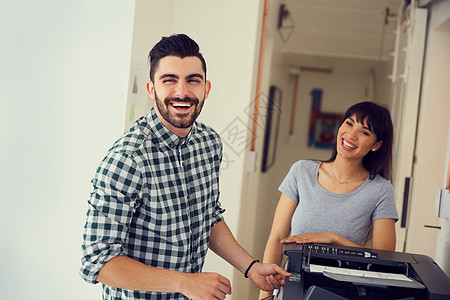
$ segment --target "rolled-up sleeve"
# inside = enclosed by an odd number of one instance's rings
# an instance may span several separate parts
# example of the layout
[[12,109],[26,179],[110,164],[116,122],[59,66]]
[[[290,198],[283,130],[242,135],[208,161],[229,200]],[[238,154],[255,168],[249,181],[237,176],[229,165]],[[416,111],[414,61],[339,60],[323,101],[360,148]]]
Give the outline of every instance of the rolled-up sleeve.
[[213,173],[215,177],[213,190],[216,195],[215,199],[215,203],[214,212],[212,218],[212,226],[224,220],[223,214],[226,210],[221,206],[220,199],[220,191],[219,184],[220,180],[219,178],[220,172],[220,168],[222,163],[223,157],[223,144],[219,137],[216,133],[216,143],[214,144],[215,148],[215,153],[213,161],[214,161],[214,171]]
[[143,180],[137,165],[132,156],[125,153],[117,152],[110,152],[103,160],[92,179],[93,189],[88,202],[88,208],[83,237],[83,242],[82,246],[83,254],[81,261],[80,275],[86,281],[90,283],[97,283],[96,279],[99,272],[106,262],[122,253],[123,246],[128,236],[129,226],[136,208],[142,198],[141,192]]
[[225,209],[221,207],[221,203],[218,201],[216,201],[213,217],[212,215],[212,226],[213,226],[221,221],[225,220],[224,219],[223,214],[225,211]]

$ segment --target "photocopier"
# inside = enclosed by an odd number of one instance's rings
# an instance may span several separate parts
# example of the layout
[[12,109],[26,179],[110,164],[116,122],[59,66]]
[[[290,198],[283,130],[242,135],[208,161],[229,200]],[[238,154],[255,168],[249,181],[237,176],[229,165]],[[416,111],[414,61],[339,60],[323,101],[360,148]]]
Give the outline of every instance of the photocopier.
[[359,299],[370,300],[374,299],[389,300],[420,300],[424,299],[437,300],[450,299],[450,279],[436,263],[429,257],[424,255],[360,248],[320,244],[285,244],[284,253],[287,257],[286,270],[292,274],[286,281],[278,299],[287,300],[348,300]]

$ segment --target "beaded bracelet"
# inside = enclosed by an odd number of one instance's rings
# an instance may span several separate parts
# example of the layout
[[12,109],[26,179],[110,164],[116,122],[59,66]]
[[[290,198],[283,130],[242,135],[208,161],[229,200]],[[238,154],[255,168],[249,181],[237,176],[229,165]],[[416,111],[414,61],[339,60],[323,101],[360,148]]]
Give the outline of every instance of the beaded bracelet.
[[248,278],[248,273],[251,268],[256,262],[260,262],[260,261],[255,259],[255,260],[252,261],[249,265],[244,274],[244,277],[247,278]]

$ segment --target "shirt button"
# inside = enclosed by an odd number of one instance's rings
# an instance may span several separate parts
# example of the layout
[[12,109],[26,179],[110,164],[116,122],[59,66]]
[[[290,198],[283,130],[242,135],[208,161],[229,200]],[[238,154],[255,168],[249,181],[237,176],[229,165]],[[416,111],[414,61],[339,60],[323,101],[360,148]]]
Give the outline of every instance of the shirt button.
[[191,258],[190,261],[191,265],[192,264],[195,262],[194,258]]
[[187,199],[191,198],[189,197],[191,196],[187,195]]
[[182,165],[185,166],[186,166],[186,162],[182,162]]
[[171,149],[172,148],[176,145],[172,142],[171,144],[170,144]]

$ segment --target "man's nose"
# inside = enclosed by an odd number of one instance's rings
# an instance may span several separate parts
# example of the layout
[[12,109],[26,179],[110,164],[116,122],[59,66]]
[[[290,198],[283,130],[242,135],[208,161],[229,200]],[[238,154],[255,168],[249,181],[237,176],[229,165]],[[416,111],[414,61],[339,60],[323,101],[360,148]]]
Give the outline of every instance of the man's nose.
[[189,91],[186,82],[180,80],[175,88],[175,95],[173,95],[182,99],[189,95]]

